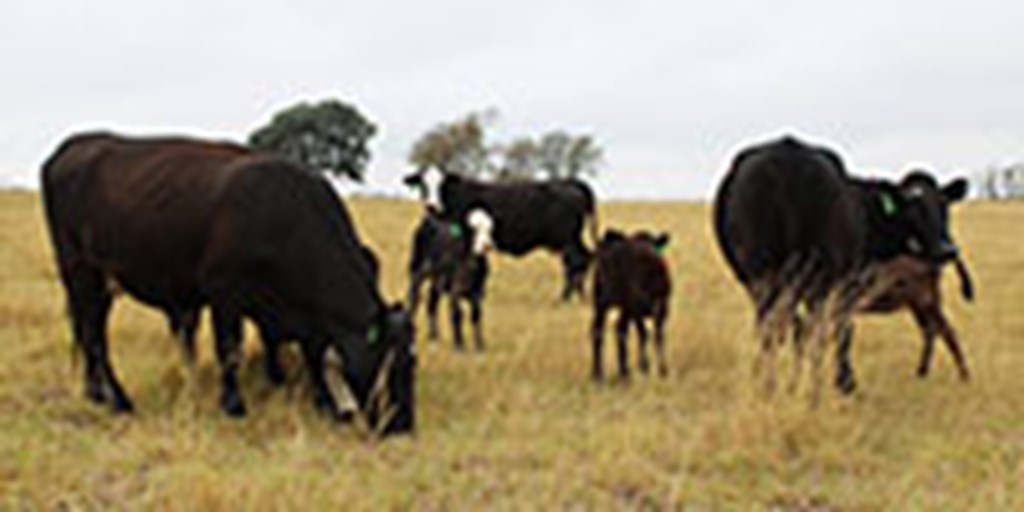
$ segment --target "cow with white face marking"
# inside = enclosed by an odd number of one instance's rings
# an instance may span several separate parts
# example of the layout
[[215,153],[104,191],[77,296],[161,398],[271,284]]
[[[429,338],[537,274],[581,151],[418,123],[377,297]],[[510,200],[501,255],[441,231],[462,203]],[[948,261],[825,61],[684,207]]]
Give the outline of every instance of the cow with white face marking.
[[492,233],[493,221],[487,211],[477,208],[469,212],[461,222],[449,222],[428,209],[414,233],[412,254],[409,266],[410,278],[409,296],[410,310],[414,316],[418,305],[420,289],[425,282],[429,282],[427,303],[428,325],[428,336],[432,341],[438,338],[437,312],[442,295],[448,296],[453,339],[456,348],[460,350],[464,348],[461,301],[469,302],[475,344],[478,351],[484,348],[482,329],[482,302],[485,296],[486,282],[489,270],[487,255],[493,246]]
[[538,182],[486,183],[452,174],[446,174],[432,168],[408,175],[404,180],[405,185],[418,189],[427,207],[448,222],[464,222],[470,211],[478,207],[492,216],[494,243],[497,250],[515,256],[523,256],[536,249],[543,248],[558,253],[562,258],[565,277],[562,299],[568,300],[575,294],[582,296],[584,278],[593,253],[583,242],[582,231],[589,218],[592,242],[596,244],[598,231],[594,193],[586,183],[576,179],[560,179]]

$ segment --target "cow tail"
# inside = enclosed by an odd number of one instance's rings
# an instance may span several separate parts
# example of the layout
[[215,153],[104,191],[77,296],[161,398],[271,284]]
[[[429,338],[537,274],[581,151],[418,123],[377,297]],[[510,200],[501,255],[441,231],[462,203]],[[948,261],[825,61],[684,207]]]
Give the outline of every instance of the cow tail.
[[589,224],[589,228],[592,245],[595,249],[599,246],[600,240],[600,226],[596,206],[592,205],[588,214]]

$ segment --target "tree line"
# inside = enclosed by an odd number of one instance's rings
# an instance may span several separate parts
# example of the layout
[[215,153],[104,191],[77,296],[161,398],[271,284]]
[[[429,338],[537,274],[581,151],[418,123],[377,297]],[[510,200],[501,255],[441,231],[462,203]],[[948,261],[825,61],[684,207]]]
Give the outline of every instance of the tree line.
[[[480,112],[472,112],[452,121],[439,123],[415,141],[408,156],[409,163],[419,170],[434,168],[446,173],[499,181],[552,179],[596,175],[603,164],[604,151],[591,135],[574,135],[560,128],[535,137],[520,136],[506,143],[494,143],[489,140],[489,131],[498,117],[495,109]],[[370,159],[369,142],[377,132],[377,127],[355,107],[334,98],[313,104],[302,102],[274,114],[269,122],[253,131],[248,138],[248,144],[255,149],[276,154],[296,163],[359,182],[364,180],[367,165]]]

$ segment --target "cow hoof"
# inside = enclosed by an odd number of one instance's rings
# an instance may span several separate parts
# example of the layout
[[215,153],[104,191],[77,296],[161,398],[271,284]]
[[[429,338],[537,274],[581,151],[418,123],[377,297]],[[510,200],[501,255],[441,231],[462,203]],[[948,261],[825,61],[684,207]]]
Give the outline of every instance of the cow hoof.
[[351,410],[337,410],[332,413],[333,420],[340,424],[347,424],[353,422],[355,418],[355,413]]
[[222,409],[228,417],[237,419],[244,418],[247,412],[244,402],[237,396],[226,396],[222,401]]
[[126,397],[115,398],[115,399],[112,405],[112,409],[115,414],[130,414],[134,412],[134,404]]
[[88,400],[96,404],[102,404],[106,403],[107,397],[102,388],[97,386],[98,387],[88,386],[85,392],[85,395]]
[[838,380],[836,384],[840,392],[845,395],[849,395],[853,394],[857,387],[856,381],[851,377],[849,378],[843,378]]

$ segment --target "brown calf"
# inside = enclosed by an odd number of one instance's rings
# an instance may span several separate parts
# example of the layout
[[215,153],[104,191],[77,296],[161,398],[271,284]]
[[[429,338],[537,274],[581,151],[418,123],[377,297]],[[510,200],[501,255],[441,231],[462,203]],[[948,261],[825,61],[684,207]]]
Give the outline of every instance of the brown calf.
[[593,358],[592,376],[596,380],[603,378],[602,353],[605,320],[609,310],[616,307],[619,311],[616,327],[618,346],[619,376],[624,379],[629,377],[627,340],[630,323],[637,329],[640,345],[639,365],[642,372],[647,373],[649,369],[646,346],[647,338],[646,318],[653,318],[654,338],[657,352],[659,373],[664,376],[667,372],[664,354],[664,323],[667,316],[671,289],[671,281],[668,266],[661,253],[668,244],[669,238],[667,234],[654,235],[644,230],[628,236],[616,230],[607,230],[597,249],[595,274],[593,287],[594,313],[592,328]]
[[[943,313],[940,287],[942,266],[904,255],[881,265],[878,269],[881,282],[885,283],[881,293],[874,295],[869,302],[858,305],[858,313],[890,313],[905,309],[910,310],[922,334],[924,344],[917,372],[919,377],[927,376],[933,355],[935,335],[940,335],[955,362],[960,378],[965,381],[970,380],[970,373],[956,333]],[[954,261],[962,283],[962,294],[968,300],[974,299],[971,281],[965,265],[958,256]],[[852,331],[847,331],[843,336],[852,336]]]

